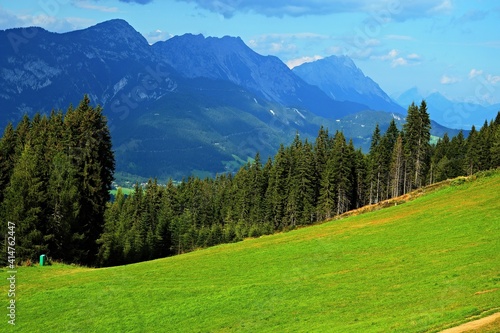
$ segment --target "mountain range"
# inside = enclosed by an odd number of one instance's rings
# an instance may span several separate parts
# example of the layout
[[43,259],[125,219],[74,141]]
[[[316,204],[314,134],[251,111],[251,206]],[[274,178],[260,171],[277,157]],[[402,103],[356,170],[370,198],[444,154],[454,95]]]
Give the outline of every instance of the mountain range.
[[71,104],[76,105],[86,93],[95,104],[101,105],[109,121],[117,163],[117,171],[125,175],[155,176],[164,179],[169,177],[180,178],[191,174],[206,175],[235,170],[258,152],[264,157],[274,155],[280,143],[289,143],[297,133],[306,138],[314,138],[321,124],[333,131],[340,129],[360,147],[366,148],[376,123],[383,128],[393,119],[403,124],[405,110],[390,99],[374,81],[367,77],[346,57],[332,57],[290,69],[276,57],[257,54],[236,37],[217,38],[188,34],[150,45],[145,38],[125,21],[119,19],[104,22],[86,29],[60,34],[33,27],[0,31],[0,47],[3,51],[0,60],[0,126],[19,121],[24,113],[47,113],[54,109],[65,109]]
[[401,105],[409,105],[413,101],[418,101],[425,99],[427,103],[429,113],[431,118],[442,125],[451,128],[470,128],[474,125],[478,128],[482,126],[485,121],[489,121],[495,118],[500,108],[500,104],[486,106],[481,104],[476,100],[469,102],[459,102],[450,100],[438,92],[434,92],[425,96],[415,86],[399,95],[393,96],[395,101]]
[[371,109],[378,110],[382,110],[387,112],[406,113],[406,109],[396,103],[380,88],[378,84],[364,74],[348,56],[331,56],[313,62],[305,63],[299,66],[295,67],[292,71],[308,83],[317,86],[333,99],[340,101],[356,101],[362,104],[369,105]]

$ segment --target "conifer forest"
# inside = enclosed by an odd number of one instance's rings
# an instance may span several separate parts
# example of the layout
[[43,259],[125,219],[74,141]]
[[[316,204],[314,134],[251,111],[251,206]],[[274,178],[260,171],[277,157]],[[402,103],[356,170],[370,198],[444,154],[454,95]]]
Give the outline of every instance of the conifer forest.
[[14,127],[11,123],[6,127],[0,142],[0,213],[3,235],[7,232],[7,221],[15,222],[17,227],[17,261],[34,261],[44,252],[51,260],[95,266],[113,266],[175,255],[206,247],[288,230],[326,220],[351,210],[403,195],[420,187],[458,176],[463,176],[500,166],[500,112],[494,120],[486,121],[478,131],[474,126],[466,138],[462,132],[451,138],[446,134],[434,144],[430,144],[430,122],[426,101],[408,106],[406,122],[400,131],[393,120],[384,134],[377,125],[373,133],[369,152],[365,154],[340,132],[332,133],[321,127],[314,142],[302,140],[298,133],[290,146],[281,145],[275,156],[263,161],[258,152],[253,160],[234,174],[228,173],[205,179],[190,177],[178,182],[171,180],[165,185],[152,178],[144,188],[136,184],[133,194],[126,196],[120,189],[112,201],[109,193],[113,179],[115,164],[109,129],[101,108],[92,106],[87,95],[76,108],[70,106],[66,112],[54,111],[48,116],[38,114],[31,118],[26,116]]

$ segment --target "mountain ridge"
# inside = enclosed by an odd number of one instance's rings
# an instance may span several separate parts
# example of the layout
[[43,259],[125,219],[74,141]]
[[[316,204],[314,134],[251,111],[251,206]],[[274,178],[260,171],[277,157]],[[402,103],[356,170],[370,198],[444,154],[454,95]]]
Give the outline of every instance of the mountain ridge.
[[318,115],[331,118],[344,116],[350,113],[361,111],[371,107],[352,101],[335,101],[331,99],[322,91],[316,87],[307,83],[293,72],[278,58],[274,56],[262,56],[251,49],[238,37],[225,36],[221,38],[207,37],[201,35],[184,34],[153,44],[153,48],[167,63],[184,76],[189,78],[204,77],[215,79],[227,80],[257,94],[266,99],[292,107],[299,107],[306,108]]
[[500,104],[486,106],[480,104],[475,101],[468,102],[452,101],[442,94],[438,92],[432,92],[426,95],[421,93],[417,87],[413,87],[400,94],[393,96],[395,101],[402,105],[409,105],[413,102],[417,103],[424,98],[427,103],[429,112],[431,119],[448,128],[459,129],[457,128],[469,129],[474,125],[476,128],[481,126],[487,121],[493,120],[500,109]]
[[[0,46],[5,56],[0,59],[0,107],[7,112],[0,113],[0,126],[19,121],[24,114],[32,115],[37,111],[47,114],[53,109],[66,109],[70,104],[77,105],[85,93],[89,96],[93,104],[102,106],[111,130],[117,162],[117,171],[165,179],[170,177],[181,178],[196,172],[205,175],[234,171],[259,151],[263,158],[274,155],[281,143],[289,143],[298,131],[303,137],[315,138],[320,126],[343,129],[348,137],[352,135],[364,148],[369,140],[375,119],[383,119],[382,127],[392,119],[390,114],[376,115],[366,105],[349,101],[335,101],[318,87],[307,83],[274,56],[263,56],[253,51],[238,37],[210,37],[188,34],[150,45],[143,36],[124,20],[117,19],[100,23],[86,29],[61,34],[50,32],[40,28],[18,28],[0,32]],[[363,119],[372,119],[371,123],[366,123],[336,122],[364,111]],[[22,42],[13,45],[13,34]]]
[[334,99],[339,101],[350,100],[356,100],[362,103],[369,105],[376,110],[383,110],[389,112],[406,113],[405,109],[396,103],[381,89],[379,85],[361,71],[349,57],[345,56],[335,56],[333,55],[328,57],[311,62],[308,62],[294,68],[291,70],[308,83],[317,86]]

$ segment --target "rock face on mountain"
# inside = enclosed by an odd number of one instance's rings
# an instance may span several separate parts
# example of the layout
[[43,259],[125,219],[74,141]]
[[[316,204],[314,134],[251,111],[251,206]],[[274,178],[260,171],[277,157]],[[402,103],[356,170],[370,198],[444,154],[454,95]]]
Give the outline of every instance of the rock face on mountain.
[[[122,20],[111,20],[83,30],[62,34],[51,33],[40,28],[15,29],[0,32],[0,46],[4,56],[0,58],[0,103],[6,111],[1,116],[0,122],[3,126],[7,120],[16,122],[23,113],[32,113],[37,111],[48,112],[52,108],[65,108],[71,103],[77,103],[85,93],[89,95],[94,103],[103,105],[109,108],[114,101],[116,109],[127,100],[132,106],[144,100],[153,100],[171,90],[169,75],[175,76],[175,71],[162,62],[152,50],[146,40],[126,22]],[[162,76],[157,73],[158,63],[162,65]],[[156,85],[148,84],[145,80],[151,81],[157,79]],[[145,86],[151,89],[136,89]],[[113,113],[108,114],[113,119]]]
[[[275,153],[281,143],[289,143],[298,131],[303,138],[315,138],[320,124],[334,129],[340,123],[346,136],[353,134],[365,145],[365,134],[358,134],[359,127],[369,132],[375,121],[363,120],[363,124],[339,121],[343,117],[378,107],[366,106],[364,102],[380,101],[385,98],[374,83],[370,85],[371,99],[361,100],[367,90],[358,86],[355,66],[345,59],[342,66],[344,83],[327,89],[328,93],[302,79],[276,57],[259,55],[246,46],[241,39],[232,37],[214,38],[186,34],[150,46],[141,34],[123,20],[111,20],[86,29],[62,34],[52,33],[40,28],[23,28],[0,31],[0,128],[10,122],[17,123],[25,113],[32,115],[36,112],[48,113],[53,109],[65,109],[71,104],[76,105],[86,93],[93,103],[102,105],[110,127],[119,172],[163,179],[170,177],[179,178],[195,173],[199,175],[213,175],[218,172],[233,171],[259,151],[263,159]],[[352,95],[353,101],[348,99],[348,93],[359,90],[358,94]],[[370,119],[369,111],[363,119]]]
[[369,105],[371,109],[392,112],[404,113],[406,110],[396,103],[370,78],[366,76],[354,63],[348,56],[331,56],[326,58],[303,64],[294,68],[292,71],[309,84],[317,86],[333,99],[339,101],[356,101],[362,104]]
[[330,98],[318,88],[305,82],[291,71],[281,60],[273,56],[262,56],[252,50],[239,38],[226,36],[222,38],[205,37],[201,35],[186,34],[181,36],[177,36],[163,42],[158,42],[153,45],[153,49],[170,65],[183,76],[190,78],[202,77],[229,81],[270,101],[293,107],[305,108],[320,116],[332,118],[339,117],[363,110],[369,109],[369,107],[353,101],[336,101]]

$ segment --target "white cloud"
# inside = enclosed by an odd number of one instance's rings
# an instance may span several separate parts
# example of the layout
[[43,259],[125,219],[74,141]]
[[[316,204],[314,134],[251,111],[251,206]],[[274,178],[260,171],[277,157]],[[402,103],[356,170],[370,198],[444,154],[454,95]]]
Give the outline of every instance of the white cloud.
[[94,20],[85,18],[75,17],[59,17],[51,15],[48,15],[42,11],[34,14],[26,15],[19,15],[4,9],[0,7],[0,29],[7,29],[15,27],[30,27],[34,26],[41,27],[49,31],[56,32],[66,32],[86,28],[96,23]]
[[486,77],[486,79],[489,83],[494,84],[496,84],[500,82],[500,76],[488,74]]
[[447,75],[443,75],[440,80],[440,83],[444,85],[448,85],[457,83],[461,81],[458,77],[449,76]]
[[262,54],[284,55],[288,55],[288,57],[292,54],[297,53],[298,49],[296,42],[312,42],[329,39],[330,36],[313,33],[303,32],[301,33],[286,33],[280,34],[276,33],[264,34],[254,37],[247,42],[247,45],[255,51]]
[[310,56],[306,56],[295,59],[292,59],[286,62],[287,66],[291,69],[298,66],[302,65],[303,63],[312,62],[316,61],[317,60],[323,59],[323,57],[318,55],[315,55],[311,57]]
[[399,53],[397,50],[393,49],[392,50],[387,53],[387,54],[380,56],[372,56],[371,58],[373,59],[385,61],[388,60],[394,60],[397,56]]
[[414,18],[445,14],[453,8],[451,0],[443,0],[436,5],[436,0],[402,1],[378,0],[316,0],[312,1],[296,0],[275,0],[271,1],[265,0],[179,0],[196,4],[200,7],[222,15],[227,18],[231,18],[238,13],[255,13],[271,17],[277,17],[290,16],[294,17],[312,15],[325,15],[337,13],[369,13],[379,22],[386,22],[394,20],[401,21]]
[[471,69],[471,71],[469,73],[469,79],[472,79],[483,74],[483,70]]
[[153,44],[159,41],[164,41],[174,36],[171,35],[173,34],[170,34],[159,29],[156,30],[151,32],[143,36],[148,40],[149,44]]
[[92,4],[87,1],[76,1],[75,3],[74,1],[74,6],[79,8],[92,10],[111,13],[118,12],[118,8],[116,7],[111,7],[96,5]]
[[405,59],[401,57],[395,59],[391,62],[391,66],[393,67],[404,66],[408,64],[408,61]]
[[409,41],[415,40],[414,39],[414,38],[410,36],[404,35],[387,35],[386,34],[385,39],[392,40]]
[[379,56],[372,56],[369,58],[384,61],[390,61],[392,67],[394,68],[400,66],[416,65],[420,64],[421,56],[415,53],[413,53],[406,55],[401,55],[400,51],[395,49],[391,49],[387,54]]
[[429,13],[435,13],[439,14],[442,13],[446,14],[450,13],[453,9],[453,5],[451,1],[452,0],[443,0],[442,2],[428,10]]

